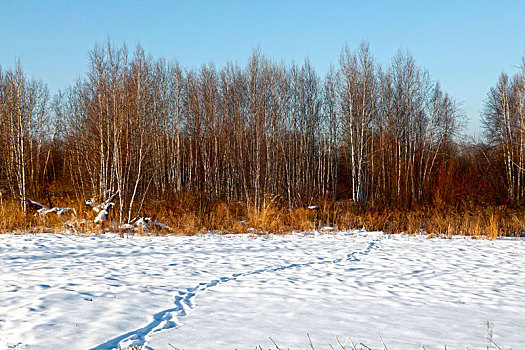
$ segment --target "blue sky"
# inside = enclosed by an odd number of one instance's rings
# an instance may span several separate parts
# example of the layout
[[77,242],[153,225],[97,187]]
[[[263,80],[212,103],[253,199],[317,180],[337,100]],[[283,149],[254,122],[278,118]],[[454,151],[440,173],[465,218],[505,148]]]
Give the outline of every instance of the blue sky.
[[88,61],[87,53],[98,42],[105,42],[108,37],[116,44],[126,43],[132,49],[139,41],[146,51],[154,56],[178,60],[185,67],[198,67],[202,64],[212,62],[219,67],[231,60],[244,65],[253,49],[259,47],[262,53],[276,61],[301,62],[307,57],[320,74],[324,74],[332,63],[336,65],[342,48],[346,42],[353,49],[358,47],[361,41],[368,41],[376,60],[382,64],[388,63],[398,49],[409,50],[419,65],[427,69],[435,80],[440,81],[442,87],[461,103],[470,121],[467,126],[470,134],[480,134],[479,115],[488,89],[493,86],[502,70],[514,74],[525,52],[525,1],[327,1],[97,1],[49,1],[0,0],[0,66],[11,67],[16,58],[20,59],[27,74],[44,80],[53,92],[72,84],[78,76],[85,73]]

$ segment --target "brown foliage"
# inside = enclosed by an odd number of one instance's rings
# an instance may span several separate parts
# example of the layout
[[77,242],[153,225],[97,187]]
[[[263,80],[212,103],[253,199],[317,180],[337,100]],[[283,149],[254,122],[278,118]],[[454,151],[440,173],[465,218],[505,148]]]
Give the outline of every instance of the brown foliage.
[[[389,65],[381,66],[375,63],[366,43],[354,53],[345,47],[337,69],[320,78],[308,61],[301,65],[277,64],[255,51],[244,68],[232,63],[218,69],[211,64],[192,71],[147,55],[139,45],[132,56],[125,46],[117,48],[109,42],[90,51],[88,72],[76,84],[50,102],[47,89],[42,82],[25,78],[19,62],[14,70],[0,71],[0,228],[60,227],[63,222],[24,213],[26,196],[45,203],[51,198],[55,205],[74,207],[82,218],[92,221],[93,215],[82,203],[93,197],[100,199],[118,191],[120,195],[109,220],[125,224],[140,216],[164,222],[178,232],[189,234],[204,231],[237,232],[287,232],[295,230],[311,230],[327,224],[346,229],[361,228],[407,233],[509,235],[522,233],[522,208],[525,191],[525,112],[523,104],[525,72],[510,78],[503,75],[495,88],[490,91],[484,121],[488,131],[487,144],[457,140],[462,114],[457,104],[409,54],[398,53]],[[317,212],[305,208],[313,201],[321,207]]]

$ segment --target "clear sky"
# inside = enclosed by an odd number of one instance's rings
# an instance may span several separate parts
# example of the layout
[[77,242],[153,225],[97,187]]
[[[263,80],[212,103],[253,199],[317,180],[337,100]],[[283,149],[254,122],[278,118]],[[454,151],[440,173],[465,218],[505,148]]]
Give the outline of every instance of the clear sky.
[[276,61],[301,62],[307,57],[320,74],[324,74],[332,63],[336,65],[342,48],[346,42],[351,49],[356,49],[361,41],[368,41],[376,60],[382,64],[388,63],[398,49],[409,50],[418,64],[428,70],[434,79],[440,81],[442,87],[461,103],[470,121],[467,126],[469,134],[480,134],[479,116],[488,89],[495,84],[501,72],[515,73],[525,51],[525,1],[460,1],[372,1],[285,1],[166,1],[94,0],[90,1],[60,0],[0,0],[0,65],[6,68],[12,66],[16,58],[20,59],[28,76],[40,78],[55,92],[73,83],[77,77],[85,73],[88,61],[87,53],[98,42],[105,42],[109,36],[117,46],[124,42],[132,49],[139,42],[149,54],[169,60],[176,59],[185,67],[198,67],[202,64],[213,62],[218,68],[230,60],[244,65],[253,49],[258,47],[263,54]]

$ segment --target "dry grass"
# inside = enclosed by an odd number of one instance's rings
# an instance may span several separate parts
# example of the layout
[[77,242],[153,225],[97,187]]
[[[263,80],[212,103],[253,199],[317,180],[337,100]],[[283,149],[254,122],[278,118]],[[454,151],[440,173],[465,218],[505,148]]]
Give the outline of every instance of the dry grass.
[[67,230],[75,230],[79,233],[97,232],[101,228],[94,224],[92,218],[93,215],[87,213],[86,209],[68,200],[63,200],[59,203],[59,207],[66,207],[75,208],[76,212],[81,214],[78,219],[73,215],[68,216],[68,220],[65,221],[57,215],[53,213],[43,217],[34,211],[28,210],[25,214],[22,208],[19,201],[4,201],[0,204],[0,233],[7,232],[24,232],[28,231],[36,233],[62,233]]
[[9,230],[30,230],[35,227],[38,223],[38,219],[32,215],[24,213],[19,203],[20,202],[7,201],[3,201],[0,207],[0,229]]
[[[335,350],[335,349],[346,350],[372,350],[372,348],[368,346],[361,342],[357,344],[348,336],[344,343],[337,337],[335,337],[336,343],[333,345],[329,343],[329,348]],[[486,348],[491,350],[493,345],[497,350],[501,350],[499,346],[493,341],[491,336],[486,338],[490,345]],[[307,334],[308,342],[308,347],[304,349],[312,350],[316,349],[309,334]],[[376,348],[374,349],[389,350],[380,334],[379,339],[381,344],[381,348]],[[285,348],[279,346],[270,336],[270,340],[276,350],[284,350]],[[260,345],[255,347],[255,350],[264,350]],[[422,350],[426,350],[422,344],[420,348]],[[447,350],[447,346],[444,344],[444,350]],[[170,345],[173,349],[178,349],[171,345]],[[292,350],[290,348],[286,348],[288,350]],[[469,350],[468,346],[466,349]]]
[[428,234],[432,236],[450,236],[454,235],[471,236],[483,236],[493,239],[503,236],[522,236],[525,231],[525,210],[521,208],[510,208],[505,206],[489,207],[476,207],[459,209],[452,207],[433,208],[427,207],[411,210],[392,208],[373,208],[368,210],[347,206],[340,209],[341,214],[334,220],[334,224],[341,229],[348,229],[364,227],[368,230],[384,231],[389,233]]
[[212,231],[224,233],[245,233],[250,231],[262,233],[284,233],[301,230],[315,230],[316,218],[315,212],[306,208],[298,208],[291,210],[274,198],[266,198],[260,207],[256,208],[253,203],[247,204],[243,202],[229,202],[219,201],[209,205],[205,208],[201,208],[193,202],[187,198],[178,198],[150,204],[145,210],[146,216],[154,216],[150,213],[155,213],[155,218],[169,225],[175,232],[185,234],[194,234]]
[[[346,350],[372,350],[372,348],[368,346],[361,342],[357,344],[353,341],[351,337],[347,337],[343,343],[336,335],[334,345],[329,344],[329,348],[335,350],[335,349]],[[494,349],[501,350],[501,348],[493,341],[491,332],[487,336],[487,340],[488,344],[487,349],[491,349],[494,345]],[[274,350],[291,350],[291,348],[286,348],[279,346],[270,336],[269,339],[274,346],[268,350],[276,349]],[[308,342],[308,347],[303,349],[313,350],[316,349],[309,334],[307,334]],[[388,350],[388,348],[380,334],[378,336],[381,343],[381,348],[377,348],[375,349]],[[135,346],[126,350],[141,350],[142,347]],[[175,350],[180,350],[173,345],[168,343],[169,347]],[[264,348],[259,345],[255,347],[255,350],[264,350]],[[422,344],[419,350],[427,350]],[[444,350],[447,350],[447,346],[444,344]],[[469,350],[468,346],[466,349]]]
[[[326,201],[315,203],[320,209],[314,210],[303,207],[289,209],[276,198],[267,198],[258,209],[243,202],[227,202],[221,201],[205,206],[201,205],[194,199],[186,196],[148,203],[144,208],[144,216],[149,216],[170,226],[175,233],[190,235],[202,232],[241,233],[251,232],[284,234],[294,231],[311,231],[328,225],[340,230],[363,228],[391,233],[426,234],[437,237],[457,235],[495,238],[503,236],[523,236],[525,232],[525,208],[515,208],[504,206],[481,207],[472,205],[465,205],[461,208],[451,207],[422,207],[410,210],[392,207],[377,207],[365,208],[349,202],[335,202]],[[78,214],[72,225],[67,224],[56,215],[52,215],[42,218],[32,213],[25,214],[18,202],[4,200],[0,206],[0,231],[63,232],[67,228],[76,233],[99,233],[109,230],[118,231],[118,225],[109,223],[102,226],[93,224],[93,213],[77,202],[66,199],[55,204],[64,207],[74,207]],[[166,234],[168,231],[159,231],[154,234]],[[115,214],[109,219],[116,220]]]

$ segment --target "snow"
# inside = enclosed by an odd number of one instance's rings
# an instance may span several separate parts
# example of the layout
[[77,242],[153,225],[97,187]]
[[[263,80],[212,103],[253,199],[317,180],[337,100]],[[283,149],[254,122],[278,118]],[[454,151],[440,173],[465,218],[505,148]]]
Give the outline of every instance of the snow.
[[257,345],[274,349],[269,336],[282,348],[308,349],[308,333],[316,348],[337,348],[336,336],[343,342],[349,335],[357,345],[361,342],[372,348],[381,348],[380,334],[389,348],[444,349],[487,348],[489,334],[502,349],[521,348],[525,341],[523,284],[525,280],[525,240],[429,239],[421,236],[389,235],[379,232],[356,231],[343,233],[313,233],[282,236],[222,235],[148,237],[107,235],[86,237],[48,234],[0,235],[0,349],[111,349],[139,344],[154,349],[168,349],[170,343],[180,349],[253,349]]

